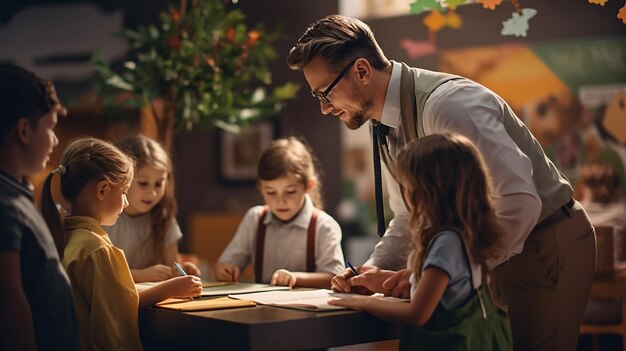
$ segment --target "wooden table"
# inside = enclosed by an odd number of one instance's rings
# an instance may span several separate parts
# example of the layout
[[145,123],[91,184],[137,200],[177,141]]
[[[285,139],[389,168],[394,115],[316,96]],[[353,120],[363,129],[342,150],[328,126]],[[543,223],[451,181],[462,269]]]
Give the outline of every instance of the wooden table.
[[395,339],[399,337],[400,327],[379,319],[367,313],[345,310],[329,312],[313,312],[266,306],[194,312],[179,312],[154,308],[143,311],[140,315],[140,328],[145,350],[306,350]]

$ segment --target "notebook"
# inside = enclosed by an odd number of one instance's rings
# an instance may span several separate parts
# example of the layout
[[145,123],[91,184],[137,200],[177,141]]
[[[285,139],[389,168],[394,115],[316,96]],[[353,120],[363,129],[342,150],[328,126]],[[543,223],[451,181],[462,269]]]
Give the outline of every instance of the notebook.
[[[310,290],[275,291],[237,295],[230,295],[228,296],[237,299],[245,299],[254,301],[259,304],[313,311],[330,311],[348,309],[344,307],[329,305],[328,302],[330,300],[354,296],[364,296],[359,294],[347,293],[336,293],[331,290],[323,289]],[[407,302],[411,300],[392,297],[387,297],[380,294],[373,294],[377,298],[385,301],[396,302]]]
[[173,310],[182,311],[193,311],[210,310],[231,308],[248,307],[257,306],[254,301],[243,299],[233,299],[226,297],[218,297],[220,298],[206,299],[197,299],[193,300],[176,298],[171,298],[163,301],[156,304],[156,307]]

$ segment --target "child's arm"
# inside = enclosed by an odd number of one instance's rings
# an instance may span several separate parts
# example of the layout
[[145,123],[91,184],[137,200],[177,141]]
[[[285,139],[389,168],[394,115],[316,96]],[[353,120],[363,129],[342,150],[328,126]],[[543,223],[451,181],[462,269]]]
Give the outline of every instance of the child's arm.
[[36,350],[35,336],[31,314],[30,306],[23,291],[21,279],[20,257],[18,251],[0,252],[0,281],[3,281],[0,285],[0,323],[3,327],[0,330],[0,339],[2,342],[0,349],[7,350]]
[[234,282],[238,281],[240,276],[240,269],[237,265],[227,262],[218,262],[215,267],[215,278],[217,281]]
[[393,322],[421,326],[425,324],[431,317],[441,299],[449,281],[449,276],[445,271],[435,266],[428,266],[423,273],[414,296],[412,298],[409,309],[404,303],[382,301],[374,297],[353,297],[329,301],[329,304],[346,307],[357,310],[363,310],[375,315],[380,318]]
[[149,282],[162,281],[168,279],[172,277],[172,268],[166,265],[161,264],[157,264],[143,269],[131,269],[131,273],[134,283],[145,282]]
[[287,286],[291,287],[295,286],[302,287],[308,287],[328,289],[330,288],[330,282],[333,277],[333,274],[326,272],[291,272],[285,269],[279,269],[273,273],[270,284],[273,285]]
[[188,275],[169,279],[169,280],[155,286],[138,292],[139,296],[139,309],[147,308],[159,302],[171,297],[192,297],[200,295],[202,291],[202,283],[199,277]]

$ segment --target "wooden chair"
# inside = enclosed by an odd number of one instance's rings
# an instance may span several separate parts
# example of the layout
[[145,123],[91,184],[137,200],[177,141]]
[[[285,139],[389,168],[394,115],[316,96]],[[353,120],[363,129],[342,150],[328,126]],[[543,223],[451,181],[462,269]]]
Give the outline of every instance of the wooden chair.
[[[234,235],[245,213],[211,212],[199,212],[190,214],[188,218],[188,225],[189,245],[190,251],[209,264],[210,270],[214,266],[222,252],[226,247]],[[252,270],[250,266],[241,274],[241,281],[253,281]],[[213,272],[207,272],[209,277],[212,278]]]
[[626,304],[622,302],[626,300],[626,272],[613,270],[613,228],[607,227],[596,227],[597,243],[597,271],[592,286],[590,298],[601,299],[622,299],[621,319],[617,322],[603,324],[583,323],[580,328],[580,334],[592,334],[592,350],[599,350],[599,340],[598,336],[601,334],[616,334],[622,336],[623,344],[623,350],[626,350]]

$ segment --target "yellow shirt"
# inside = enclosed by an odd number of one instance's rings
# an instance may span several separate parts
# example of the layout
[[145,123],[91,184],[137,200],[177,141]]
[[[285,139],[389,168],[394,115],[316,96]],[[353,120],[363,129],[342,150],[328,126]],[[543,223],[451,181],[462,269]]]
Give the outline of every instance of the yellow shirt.
[[100,226],[95,219],[90,217],[72,216],[65,219],[66,238],[67,242],[62,262],[68,274],[72,285],[79,323],[81,350],[142,350],[138,326],[138,312],[139,298],[123,251],[113,246],[107,234]]

